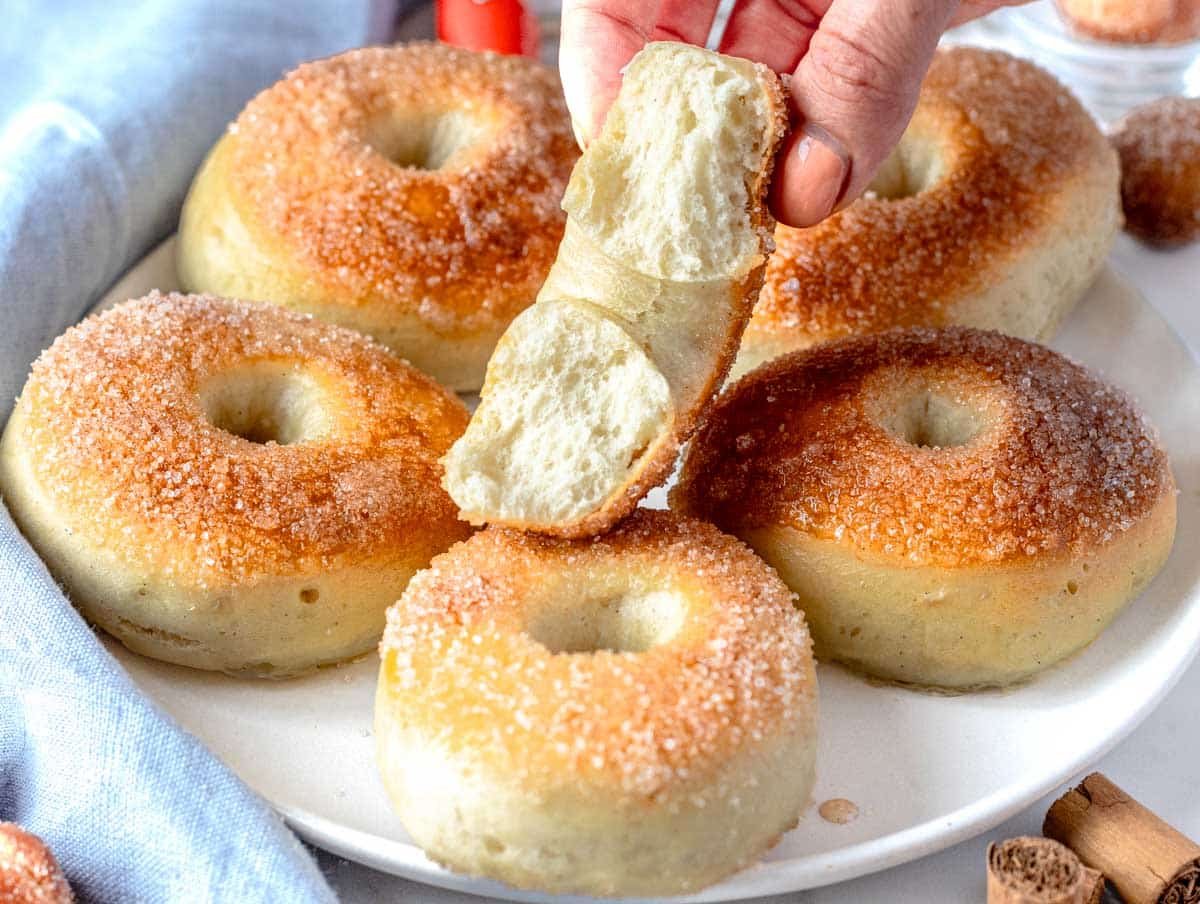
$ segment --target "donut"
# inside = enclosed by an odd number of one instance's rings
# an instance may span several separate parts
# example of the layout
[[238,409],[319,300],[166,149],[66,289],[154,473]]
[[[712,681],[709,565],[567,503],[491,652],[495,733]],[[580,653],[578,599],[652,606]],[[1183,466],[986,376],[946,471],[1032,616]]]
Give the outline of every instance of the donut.
[[67,881],[53,855],[40,839],[12,823],[0,822],[0,900],[8,904],[72,904],[74,897]]
[[1193,242],[1200,233],[1200,99],[1172,97],[1161,99],[1137,108],[1125,117],[1116,129],[1112,139],[1121,162],[1121,193],[1127,231],[1147,243],[1167,247]]
[[368,338],[291,311],[208,297],[152,294],[86,320],[60,337],[37,359],[0,442],[0,491],[18,525],[85,616],[137,653],[181,665],[245,675],[283,677],[362,654],[379,641],[386,611],[415,571],[469,532],[438,483],[437,459],[466,425],[467,412],[457,398]]
[[773,225],[765,201],[775,150],[786,129],[786,108],[780,79],[767,67],[676,42],[651,42],[624,69],[621,88],[598,137],[590,143],[572,174],[563,203],[569,215],[564,241],[537,302],[518,317],[502,337],[489,364],[480,402],[465,433],[445,458],[445,486],[467,520],[571,537],[599,534],[630,513],[647,492],[665,480],[728,373],[763,277]]
[[407,830],[433,859],[459,871],[547,892],[657,896],[697,889],[751,863],[796,823],[813,787],[817,701],[815,672],[805,622],[779,578],[744,546],[709,525],[665,512],[640,509],[610,533],[592,540],[565,540],[492,527],[457,545],[416,576],[387,617],[375,711],[378,764],[392,801]]
[[192,291],[271,302],[316,315],[373,336],[426,373],[455,390],[478,390],[493,346],[512,318],[534,300],[551,264],[565,225],[560,203],[577,151],[557,76],[541,63],[520,57],[473,53],[437,43],[356,50],[301,66],[252,100],[216,145],[196,177],[184,207],[179,232],[178,271],[183,286]]
[[1006,685],[1027,677],[1089,644],[1162,567],[1172,546],[1176,515],[1175,486],[1165,453],[1150,426],[1122,393],[1049,348],[995,333],[950,327],[901,330],[843,340],[783,357],[750,374],[726,393],[690,448],[670,500],[674,509],[709,520],[751,545],[795,591],[811,628],[817,655],[887,680],[952,688]]
[[1175,18],[1178,0],[1055,0],[1062,17],[1075,32],[1086,37],[1120,43],[1150,43],[1156,41]]
[[738,375],[775,356],[832,339],[898,327],[960,325],[996,330],[1028,339],[1047,340],[1102,267],[1120,224],[1117,157],[1087,112],[1058,81],[1032,63],[995,51],[967,47],[939,50],[928,73],[911,124],[865,196],[817,226],[803,231],[780,226],[775,230],[776,251],[768,263],[765,283],[744,337],[734,373]]

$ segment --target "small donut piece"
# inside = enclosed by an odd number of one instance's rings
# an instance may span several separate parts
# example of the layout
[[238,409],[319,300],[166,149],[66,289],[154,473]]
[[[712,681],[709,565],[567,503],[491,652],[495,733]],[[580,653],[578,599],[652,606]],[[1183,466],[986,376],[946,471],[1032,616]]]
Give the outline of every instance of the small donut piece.
[[691,446],[670,501],[680,511],[708,519],[752,545],[796,592],[812,630],[818,657],[839,660],[879,677],[918,684],[962,688],[1003,685],[1031,675],[1088,644],[1158,572],[1172,547],[1175,524],[1175,487],[1165,454],[1148,424],[1124,395],[1056,352],[1015,338],[964,328],[897,330],[820,346],[767,364],[727,391]]
[[457,870],[547,892],[658,896],[698,889],[754,861],[796,822],[813,788],[817,705],[816,676],[803,617],[780,579],[742,544],[702,522],[641,508],[612,532],[590,541],[565,541],[491,527],[433,560],[389,612],[375,711],[379,767],[404,826],[431,857]]
[[1120,225],[1117,157],[1088,113],[1058,81],[1032,63],[995,51],[964,47],[939,50],[923,84],[917,109],[895,152],[885,163],[867,195],[812,229],[775,228],[776,251],[769,260],[764,284],[733,372],[739,375],[778,355],[836,338],[907,326],[967,325],[1037,340],[1047,340],[1100,271]]
[[0,900],[6,904],[72,904],[75,900],[69,885],[52,853],[40,839],[12,823],[0,822]]
[[19,526],[84,614],[137,653],[196,668],[279,678],[363,653],[379,640],[385,612],[415,571],[469,532],[438,482],[437,459],[466,426],[467,412],[457,398],[365,336],[278,308],[197,296],[151,294],[86,320],[65,333],[36,361],[0,443],[0,490]]
[[1200,233],[1200,99],[1170,96],[1136,108],[1122,120],[1111,139],[1120,157],[1122,175],[1121,192],[1127,230],[1145,242],[1166,247],[1185,244],[1195,240]]
[[570,217],[560,251],[536,304],[517,317],[498,345],[468,430],[445,457],[445,486],[467,520],[572,537],[599,534],[630,513],[647,492],[665,480],[727,374],[761,282],[773,224],[764,202],[775,149],[786,128],[786,110],[780,79],[766,67],[677,42],[651,42],[626,67],[619,94],[598,137],[588,147],[572,175],[563,203]]
[[428,374],[457,391],[479,389],[489,355],[508,322],[533,301],[553,261],[566,221],[559,202],[578,152],[556,73],[538,62],[520,57],[470,52],[438,43],[359,49],[301,66],[252,100],[211,153],[195,180],[180,221],[178,269],[183,286],[189,290],[279,303],[370,334]]

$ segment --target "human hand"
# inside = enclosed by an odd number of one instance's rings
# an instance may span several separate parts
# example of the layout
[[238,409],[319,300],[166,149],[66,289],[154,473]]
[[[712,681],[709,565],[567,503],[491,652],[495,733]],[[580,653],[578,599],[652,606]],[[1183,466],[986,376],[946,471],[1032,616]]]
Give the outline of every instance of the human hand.
[[[865,190],[876,171],[898,141],[913,112],[921,83],[940,37],[946,28],[1020,0],[737,0],[718,50],[761,62],[780,73],[791,73],[790,98],[795,128],[780,151],[771,196],[771,208],[781,223],[801,227],[815,224]],[[619,88],[622,69],[648,40],[674,40],[703,45],[708,35],[720,0],[564,0],[560,62],[564,89],[581,143],[597,133]]]

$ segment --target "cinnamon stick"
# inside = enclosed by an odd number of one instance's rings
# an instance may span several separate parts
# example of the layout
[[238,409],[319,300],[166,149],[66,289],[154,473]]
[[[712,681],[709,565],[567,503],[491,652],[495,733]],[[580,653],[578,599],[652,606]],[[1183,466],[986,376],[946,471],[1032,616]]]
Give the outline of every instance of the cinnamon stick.
[[987,854],[987,904],[1099,904],[1103,891],[1103,879],[1098,872],[1084,867],[1075,853],[1056,841],[1038,837],[1019,837],[989,846]]
[[1128,904],[1200,904],[1200,846],[1170,826],[1099,773],[1094,773],[1050,806],[1043,827],[1044,833],[1073,849],[1085,864],[1102,872]]

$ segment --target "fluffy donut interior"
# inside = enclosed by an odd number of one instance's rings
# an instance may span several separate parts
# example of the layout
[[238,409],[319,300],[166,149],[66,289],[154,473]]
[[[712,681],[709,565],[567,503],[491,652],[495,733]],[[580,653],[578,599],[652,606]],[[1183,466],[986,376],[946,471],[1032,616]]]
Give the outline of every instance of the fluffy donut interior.
[[445,461],[460,506],[471,511],[511,511],[532,521],[551,521],[578,516],[596,508],[656,438],[672,414],[667,382],[639,345],[618,324],[587,303],[563,300],[544,303],[521,314],[503,337],[489,365],[487,404],[482,403],[469,429],[489,440],[484,443],[463,442],[456,445]]
[[670,467],[672,432],[691,418],[723,375],[722,356],[740,334],[739,306],[744,304],[749,274],[763,264],[761,224],[754,222],[755,188],[772,152],[778,113],[753,64],[677,44],[651,44],[631,64],[603,130],[576,167],[563,202],[570,218],[559,255],[537,302],[514,322],[491,359],[480,405],[466,433],[445,458],[446,486],[467,520],[581,533],[562,527],[604,509],[608,502],[637,494],[631,485]]
[[762,166],[761,149],[745,139],[762,133],[773,116],[769,101],[755,82],[753,74],[719,56],[679,50],[677,45],[666,45],[648,63],[629,71],[620,95],[595,146],[581,158],[567,189],[562,206],[606,254],[649,276],[673,280],[699,281],[723,278],[743,271],[760,249],[749,219],[749,183]]

